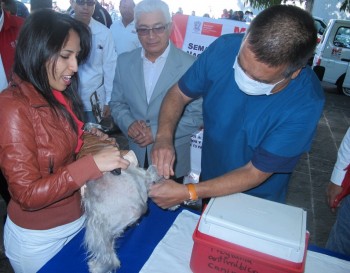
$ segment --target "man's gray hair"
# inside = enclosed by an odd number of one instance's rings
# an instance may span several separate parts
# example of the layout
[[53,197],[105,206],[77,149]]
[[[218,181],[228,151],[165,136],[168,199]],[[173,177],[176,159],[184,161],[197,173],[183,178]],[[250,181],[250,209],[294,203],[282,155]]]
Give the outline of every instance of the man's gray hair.
[[166,23],[171,23],[171,18],[170,14],[169,7],[166,3],[160,0],[143,0],[136,5],[134,11],[135,24],[137,25],[141,14],[146,13],[151,13],[157,11],[161,11],[166,19]]

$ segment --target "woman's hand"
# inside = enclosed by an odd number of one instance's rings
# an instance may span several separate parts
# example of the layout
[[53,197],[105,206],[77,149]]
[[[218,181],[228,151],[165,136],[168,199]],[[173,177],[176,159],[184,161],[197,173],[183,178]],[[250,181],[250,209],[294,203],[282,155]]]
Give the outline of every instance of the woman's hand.
[[125,169],[127,169],[130,163],[129,161],[124,159],[121,155],[121,153],[117,147],[109,146],[107,146],[95,154],[93,156],[95,162],[100,171],[103,172],[111,171],[118,168]]

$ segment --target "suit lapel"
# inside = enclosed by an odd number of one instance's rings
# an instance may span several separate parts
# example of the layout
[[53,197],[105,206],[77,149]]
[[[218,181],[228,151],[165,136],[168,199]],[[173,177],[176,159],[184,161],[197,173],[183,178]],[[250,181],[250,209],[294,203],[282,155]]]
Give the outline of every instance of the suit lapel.
[[140,55],[135,58],[135,59],[130,66],[130,72],[129,70],[130,75],[130,79],[134,82],[136,86],[137,94],[140,97],[134,99],[140,99],[146,104],[147,104],[147,100],[146,93],[144,78],[143,63],[143,61],[141,57],[141,52]]

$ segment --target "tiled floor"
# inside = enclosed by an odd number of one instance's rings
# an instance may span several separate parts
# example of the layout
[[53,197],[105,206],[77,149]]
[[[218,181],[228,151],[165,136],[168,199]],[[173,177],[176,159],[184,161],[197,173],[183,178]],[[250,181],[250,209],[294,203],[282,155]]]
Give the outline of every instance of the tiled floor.
[[[311,235],[309,242],[323,248],[327,239],[329,231],[335,220],[335,216],[326,205],[325,200],[325,190],[331,174],[336,158],[337,150],[342,139],[350,123],[350,97],[339,95],[333,85],[324,84],[326,99],[326,103],[324,111],[318,127],[315,139],[311,151],[302,157],[291,179],[289,192],[286,203],[304,208],[308,214],[307,227]],[[10,268],[7,262],[3,257],[2,247],[0,243],[0,273],[8,273],[13,272]],[[4,202],[0,199],[0,220],[5,212]],[[119,136],[118,141],[122,142],[122,146],[125,146],[125,139]],[[0,234],[2,234],[2,226],[0,223]]]

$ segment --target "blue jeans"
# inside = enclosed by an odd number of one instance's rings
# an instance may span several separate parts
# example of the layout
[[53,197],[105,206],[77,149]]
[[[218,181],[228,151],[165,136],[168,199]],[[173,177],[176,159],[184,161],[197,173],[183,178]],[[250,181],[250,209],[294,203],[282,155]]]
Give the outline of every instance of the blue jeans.
[[337,217],[336,221],[333,226],[326,244],[326,248],[332,251],[346,255],[350,257],[350,227],[349,229],[350,223],[350,195],[347,195],[341,202],[341,204],[337,212]]

